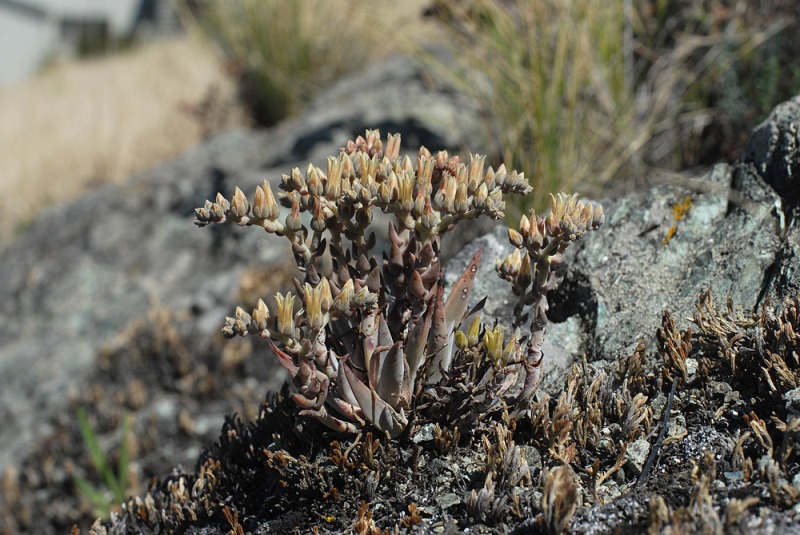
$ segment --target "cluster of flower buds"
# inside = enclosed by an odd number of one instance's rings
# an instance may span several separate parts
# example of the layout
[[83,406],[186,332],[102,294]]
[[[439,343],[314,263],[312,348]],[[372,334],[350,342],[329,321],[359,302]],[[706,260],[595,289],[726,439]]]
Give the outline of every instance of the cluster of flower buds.
[[[458,329],[466,317],[480,255],[476,254],[445,300],[441,283],[442,273],[439,257],[439,237],[458,223],[484,214],[497,219],[504,215],[503,193],[529,193],[530,187],[521,173],[485,167],[485,157],[471,155],[469,165],[443,151],[435,155],[421,147],[415,160],[400,154],[400,135],[389,135],[384,143],[377,131],[367,131],[366,135],[348,143],[337,157],[328,158],[326,171],[309,164],[305,174],[296,169],[282,177],[277,199],[267,181],[257,188],[251,203],[238,187],[230,199],[220,195],[195,211],[196,225],[231,222],[243,226],[255,226],[288,239],[304,281],[294,280],[296,295],[277,293],[273,312],[261,299],[250,314],[239,307],[222,330],[227,337],[253,335],[268,339],[278,360],[288,371],[297,390],[293,395],[302,415],[314,418],[338,432],[356,432],[369,424],[395,438],[405,430],[414,397],[434,390],[434,399],[444,399],[436,389],[457,379],[452,370],[467,358],[485,363],[481,377],[474,382],[486,395],[474,397],[486,409],[509,400],[517,402],[530,396],[534,377],[529,366],[521,366],[520,345],[514,336],[504,346],[502,330],[485,328],[476,317],[465,333]],[[586,218],[602,218],[602,212],[561,195],[554,202],[553,216],[541,221],[533,216],[512,238],[529,251],[505,261],[502,274],[516,281],[521,296],[526,294],[522,272],[534,278],[542,258],[553,258],[550,243],[573,240],[595,225]],[[389,250],[380,261],[369,253],[376,243],[374,234],[367,235],[374,208],[393,215],[396,221],[389,224]],[[319,256],[329,252],[334,267],[326,277],[317,273]],[[511,388],[524,370],[524,386]]]
[[604,221],[604,213],[601,205],[579,200],[577,195],[559,193],[552,198],[550,211],[544,215],[537,215],[532,209],[528,216],[522,216],[518,230],[508,228],[508,237],[515,250],[505,258],[496,262],[496,269],[500,277],[512,283],[512,291],[519,298],[514,310],[516,328],[530,320],[530,335],[527,342],[526,362],[530,368],[537,368],[541,363],[541,349],[547,323],[547,293],[557,287],[563,279],[565,273],[564,254],[569,245],[579,239],[588,231],[598,229]]
[[537,216],[534,211],[530,212],[530,217],[523,215],[520,221],[520,230],[508,229],[509,241],[517,248],[524,248],[535,256],[553,255],[563,251],[569,243],[573,242],[582,237],[586,231],[597,229],[605,221],[602,206],[578,200],[578,194],[568,195],[561,192],[552,197],[551,210],[544,216]]
[[[230,201],[219,194],[214,202],[209,201],[195,211],[195,223],[200,226],[228,221],[241,225],[260,226],[268,232],[289,238],[302,267],[309,264],[320,242],[322,232],[328,231],[336,253],[344,254],[341,244],[342,237],[352,240],[354,257],[367,252],[374,243],[364,233],[372,218],[372,209],[394,214],[399,228],[413,231],[422,242],[431,241],[453,227],[459,221],[484,214],[496,219],[503,217],[504,204],[503,193],[528,193],[530,188],[523,174],[506,171],[505,167],[485,169],[485,156],[472,156],[468,165],[442,151],[434,155],[423,147],[419,151],[415,162],[408,156],[400,157],[400,135],[389,135],[384,148],[378,131],[367,131],[366,138],[360,137],[343,148],[338,157],[328,157],[326,171],[309,164],[304,175],[298,168],[281,178],[280,193],[277,201],[268,182],[257,187],[252,204],[237,187]],[[300,215],[303,211],[311,215],[310,230],[303,225]],[[279,204],[291,210],[282,220]]]

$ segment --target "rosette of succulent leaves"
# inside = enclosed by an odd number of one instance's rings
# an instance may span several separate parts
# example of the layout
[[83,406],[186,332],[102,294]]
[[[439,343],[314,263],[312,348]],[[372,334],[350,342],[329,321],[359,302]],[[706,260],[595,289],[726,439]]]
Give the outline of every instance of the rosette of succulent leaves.
[[[400,155],[400,135],[389,135],[384,144],[378,131],[367,131],[366,136],[349,142],[336,157],[328,157],[326,171],[310,164],[304,175],[297,169],[282,177],[277,201],[267,180],[257,188],[251,203],[238,187],[230,200],[220,194],[195,211],[197,225],[228,222],[257,227],[288,239],[303,280],[293,279],[297,294],[276,294],[273,312],[261,299],[250,313],[239,307],[222,329],[225,336],[254,335],[269,339],[276,358],[288,370],[296,390],[293,396],[302,416],[314,418],[338,432],[355,433],[370,425],[394,438],[403,434],[414,414],[436,414],[436,422],[461,424],[497,409],[523,409],[537,388],[547,307],[546,295],[563,277],[563,252],[570,243],[603,222],[602,208],[561,194],[553,198],[553,208],[545,218],[531,213],[509,236],[517,250],[497,266],[501,276],[511,282],[518,297],[517,325],[523,325],[528,307],[534,311],[529,336],[513,336],[504,344],[501,329],[482,325],[477,306],[467,309],[481,252],[474,257],[445,300],[439,255],[440,237],[462,221],[485,215],[495,219],[504,217],[503,193],[525,194],[532,190],[522,173],[485,167],[483,156],[471,156],[468,164],[442,150],[435,155],[421,147],[415,159]],[[376,244],[375,233],[366,234],[376,209],[395,217],[388,225],[389,250],[379,260],[371,252]],[[300,216],[304,211],[311,217],[308,226]],[[320,274],[324,265],[332,266],[327,276]],[[281,204],[289,213],[281,217]]]

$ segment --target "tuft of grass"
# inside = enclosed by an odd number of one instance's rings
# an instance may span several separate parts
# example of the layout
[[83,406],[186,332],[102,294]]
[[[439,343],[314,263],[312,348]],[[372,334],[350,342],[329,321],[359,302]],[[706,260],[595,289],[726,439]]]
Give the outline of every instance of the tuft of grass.
[[546,202],[541,192],[569,189],[591,178],[592,182],[613,175],[622,163],[619,133],[625,131],[633,118],[632,94],[626,70],[623,3],[588,0],[518,0],[507,2],[488,0],[438,1],[436,11],[459,45],[461,62],[454,72],[456,86],[482,103],[489,114],[488,131],[495,157],[525,171],[534,188],[534,203],[540,209]]
[[269,126],[295,113],[319,90],[351,70],[358,68],[379,49],[375,21],[375,7],[365,0],[298,0],[289,2],[282,0],[210,0],[195,19],[204,34],[216,43],[228,60],[229,68],[239,78],[241,99],[258,125]]
[[111,468],[110,463],[100,446],[97,436],[90,424],[85,409],[79,407],[76,414],[81,434],[88,451],[92,463],[104,482],[105,488],[98,488],[82,477],[75,476],[75,484],[79,491],[92,505],[97,516],[108,519],[115,506],[124,502],[127,496],[128,484],[128,467],[130,460],[128,445],[129,423],[127,414],[123,415],[121,433],[116,472]]
[[644,163],[672,170],[679,170],[737,158],[747,139],[750,128],[762,120],[776,104],[793,96],[800,89],[797,80],[785,75],[777,76],[775,64],[793,64],[798,41],[792,28],[797,22],[791,2],[759,2],[751,0],[732,2],[709,0],[701,3],[678,0],[640,0],[633,3],[630,20],[635,39],[636,66],[635,79],[640,108],[650,104],[658,113],[645,149],[641,151]]

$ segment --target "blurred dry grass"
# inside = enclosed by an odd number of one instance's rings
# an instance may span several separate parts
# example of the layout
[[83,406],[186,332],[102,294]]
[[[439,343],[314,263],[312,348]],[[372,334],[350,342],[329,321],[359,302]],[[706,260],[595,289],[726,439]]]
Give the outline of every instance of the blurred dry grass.
[[406,51],[398,46],[398,37],[402,35],[409,39],[418,39],[424,27],[433,26],[421,17],[430,0],[408,0],[400,2],[357,0],[208,0],[198,12],[184,11],[184,18],[216,45],[238,78],[241,100],[258,126],[270,126],[299,112],[318,92],[349,72],[360,70],[396,51]]
[[58,64],[17,85],[0,88],[0,239],[5,239],[28,224],[42,208],[74,198],[90,187],[119,181],[184,151],[210,132],[242,121],[240,114],[225,105],[233,102],[234,83],[226,78],[214,53],[197,39],[188,36],[145,45],[133,51],[89,61]]
[[[535,189],[531,198],[508,207],[512,221],[532,206],[540,210],[549,204],[548,192],[563,190],[598,195],[612,187],[627,189],[632,181],[658,168],[678,170],[693,166],[709,154],[719,154],[700,142],[708,132],[707,128],[725,114],[723,103],[731,94],[743,91],[744,84],[724,82],[764,44],[786,27],[789,19],[778,14],[754,18],[755,0],[736,0],[734,10],[715,0],[704,3],[660,0],[435,0],[433,10],[451,41],[454,61],[448,64],[433,56],[430,63],[463,93],[483,104],[487,112],[486,143],[493,163],[506,162],[525,172]],[[756,91],[758,97],[774,94],[765,110],[778,102],[777,91]],[[768,72],[754,75],[768,87],[776,86]],[[749,94],[740,104],[753,108]]]
[[[234,4],[210,2],[211,14],[220,17],[216,45],[194,35],[145,45],[128,52],[87,61],[73,61],[52,66],[36,76],[18,85],[0,88],[0,228],[0,242],[26,227],[44,207],[73,199],[91,187],[121,181],[191,147],[208,134],[230,126],[250,123],[256,115],[241,106],[241,81],[225,74],[256,66],[269,70],[283,90],[304,90],[297,102],[278,103],[289,111],[296,111],[318,89],[326,86],[337,75],[388,55],[397,47],[386,35],[390,32],[417,32],[431,24],[420,17],[429,0],[381,3],[379,12],[365,1],[355,5],[345,1],[307,0],[301,10],[292,2],[253,2],[245,0],[235,5],[253,10],[247,24],[235,18]],[[200,26],[186,10],[183,21],[196,31]],[[346,25],[352,38],[332,41]]]

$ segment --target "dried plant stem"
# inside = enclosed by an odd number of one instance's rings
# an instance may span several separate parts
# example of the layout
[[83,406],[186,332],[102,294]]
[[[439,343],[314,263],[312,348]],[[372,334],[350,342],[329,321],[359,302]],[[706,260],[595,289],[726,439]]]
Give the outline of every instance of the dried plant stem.
[[674,377],[673,381],[664,411],[664,418],[656,441],[650,453],[639,478],[633,488],[635,489],[639,488],[646,478],[659,451],[665,435],[669,418],[678,380],[678,377]]

